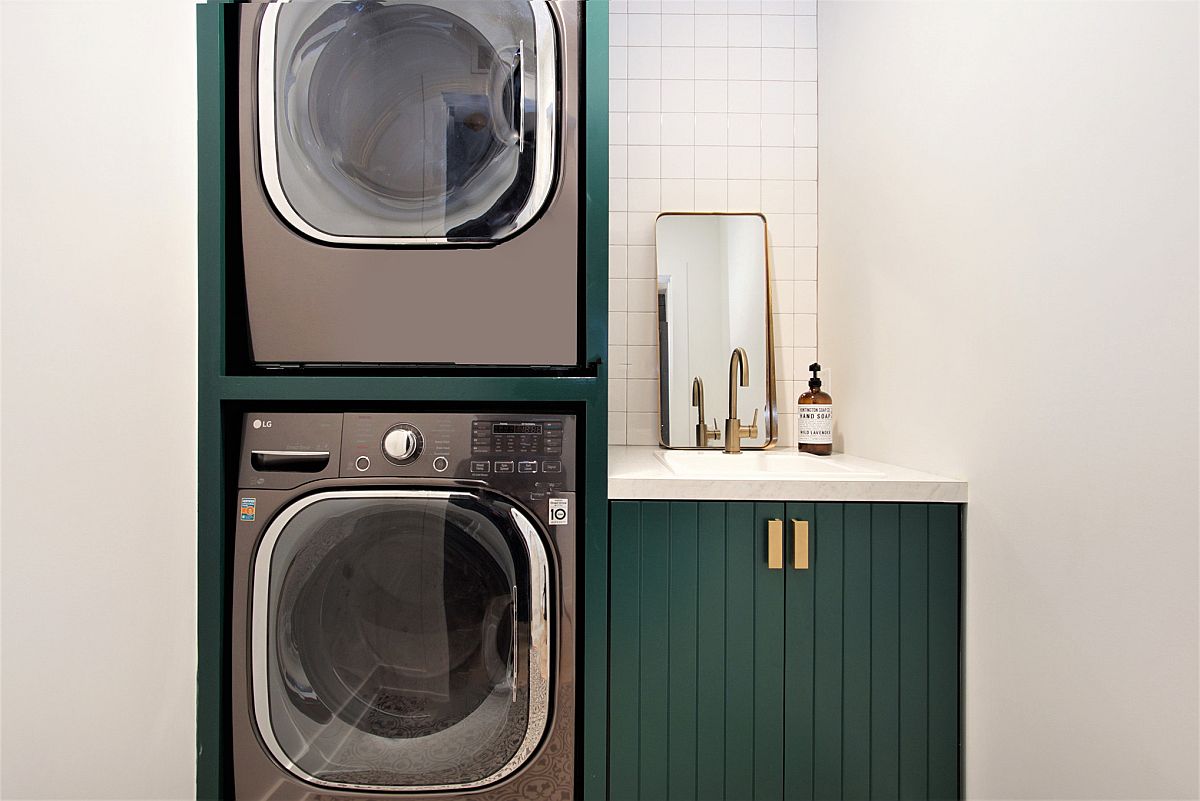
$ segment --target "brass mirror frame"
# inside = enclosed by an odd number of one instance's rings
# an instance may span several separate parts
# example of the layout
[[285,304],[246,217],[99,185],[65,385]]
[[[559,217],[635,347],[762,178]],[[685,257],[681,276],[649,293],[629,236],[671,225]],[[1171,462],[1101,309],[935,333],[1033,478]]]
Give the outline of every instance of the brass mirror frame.
[[[766,358],[767,406],[762,423],[765,427],[766,442],[759,445],[742,445],[741,450],[746,451],[770,450],[774,448],[778,440],[778,421],[772,302],[773,294],[768,222],[764,214],[759,212],[668,212],[660,212],[655,219],[655,245],[656,287],[658,271],[658,248],[657,225],[663,217],[686,216],[735,217],[757,217],[761,219],[763,227],[764,268],[766,316],[767,354]],[[656,408],[658,419],[657,433],[659,448],[673,450],[724,451],[724,444],[707,446],[686,445],[670,445],[663,442],[662,427],[662,407],[661,343],[657,332],[662,323],[656,303],[655,315],[657,323],[655,336],[657,392],[656,397]]]

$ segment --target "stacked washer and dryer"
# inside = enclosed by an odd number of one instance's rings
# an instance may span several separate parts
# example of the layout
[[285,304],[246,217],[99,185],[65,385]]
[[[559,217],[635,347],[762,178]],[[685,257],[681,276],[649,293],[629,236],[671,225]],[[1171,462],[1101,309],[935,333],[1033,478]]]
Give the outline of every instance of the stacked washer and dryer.
[[[242,418],[232,557],[231,684],[232,786],[238,801],[404,797],[501,799],[572,798],[575,785],[576,417],[559,409],[448,405],[425,408],[252,408]],[[317,369],[462,372],[570,369],[581,365],[579,139],[582,3],[562,0],[284,0],[237,5],[237,122],[240,234],[250,358],[257,367],[285,373]]]

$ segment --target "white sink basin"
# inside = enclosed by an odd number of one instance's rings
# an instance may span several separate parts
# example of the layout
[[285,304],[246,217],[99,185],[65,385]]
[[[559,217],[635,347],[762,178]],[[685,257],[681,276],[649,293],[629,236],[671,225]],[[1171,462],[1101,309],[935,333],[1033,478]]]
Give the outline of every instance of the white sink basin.
[[720,451],[657,450],[654,455],[676,475],[708,480],[791,480],[800,479],[823,480],[846,480],[880,478],[883,474],[854,467],[846,464],[837,457],[822,457],[791,451],[778,450],[760,451],[745,451],[739,454],[725,454]]

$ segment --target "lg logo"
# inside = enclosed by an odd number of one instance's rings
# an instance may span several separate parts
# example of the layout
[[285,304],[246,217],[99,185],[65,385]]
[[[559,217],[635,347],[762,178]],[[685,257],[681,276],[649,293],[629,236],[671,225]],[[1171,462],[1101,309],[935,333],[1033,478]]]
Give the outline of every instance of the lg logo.
[[255,429],[266,428],[272,428],[273,424],[271,420],[254,419],[251,426]]

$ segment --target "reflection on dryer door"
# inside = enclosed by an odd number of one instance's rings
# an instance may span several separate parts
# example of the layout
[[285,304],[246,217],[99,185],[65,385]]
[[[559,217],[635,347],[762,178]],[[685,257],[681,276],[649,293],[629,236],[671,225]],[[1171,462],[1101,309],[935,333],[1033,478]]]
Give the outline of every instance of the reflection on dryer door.
[[303,234],[330,243],[441,244],[502,240],[528,223],[548,200],[554,173],[555,26],[546,4],[513,1],[398,3],[288,2],[267,7],[260,30],[259,95],[260,141],[264,182],[275,209]]

